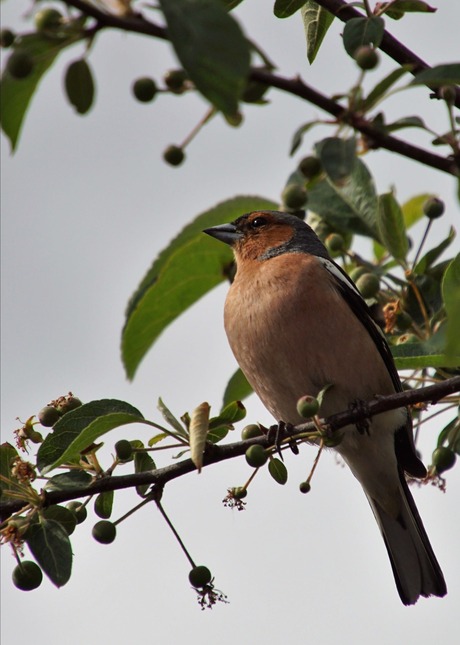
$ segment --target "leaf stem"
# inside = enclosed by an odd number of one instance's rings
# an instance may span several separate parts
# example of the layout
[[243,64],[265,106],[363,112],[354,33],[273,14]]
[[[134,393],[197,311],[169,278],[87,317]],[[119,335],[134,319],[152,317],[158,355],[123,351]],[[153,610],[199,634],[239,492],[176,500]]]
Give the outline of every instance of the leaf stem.
[[369,0],[363,0],[364,5],[367,16],[370,17],[374,14],[373,13],[370,5]]
[[164,433],[173,438],[181,443],[181,445],[189,446],[188,441],[177,433],[173,432],[157,423],[149,420],[145,419],[141,421],[143,424],[148,425]]
[[432,224],[433,220],[429,219],[423,235],[419,245],[414,259],[412,265],[412,270],[416,265],[422,249],[426,240]]
[[211,107],[205,114],[203,118],[198,122],[187,136],[179,147],[185,149],[195,137],[206,123],[210,121],[210,120],[217,112],[215,108]]
[[325,444],[323,439],[321,439],[319,448],[312,467],[309,475],[306,480],[306,484],[310,484],[311,480],[319,462],[319,460]]
[[161,500],[155,500],[158,508],[164,519],[175,537],[188,560],[192,568],[196,567],[195,563],[190,555],[178,533],[166,513],[160,501]]
[[115,526],[119,524],[133,514],[138,510],[149,502],[153,501],[153,496],[149,495],[144,499],[141,502],[131,509],[117,520],[113,522]]
[[430,327],[430,323],[426,307],[419,289],[413,278],[411,273],[409,271],[405,274],[407,275],[408,282],[413,291],[419,305],[420,310],[422,314],[424,320],[426,332],[425,333],[425,338],[429,338]]

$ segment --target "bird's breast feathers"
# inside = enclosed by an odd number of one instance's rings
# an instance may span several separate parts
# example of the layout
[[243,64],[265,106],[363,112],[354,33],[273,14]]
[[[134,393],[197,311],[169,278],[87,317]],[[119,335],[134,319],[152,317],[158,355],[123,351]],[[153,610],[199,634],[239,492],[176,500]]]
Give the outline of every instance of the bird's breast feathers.
[[[336,287],[336,279],[316,256],[299,253],[290,253],[262,262],[255,261],[243,264],[238,270],[233,284],[228,293],[225,308],[225,326],[229,341],[236,358],[247,378],[264,403],[276,418],[295,423],[299,421],[296,406],[297,399],[306,394],[316,395],[327,383],[333,385],[334,395],[326,397],[321,413],[326,415],[345,409],[355,399],[370,399],[376,394],[388,394],[395,391],[386,369],[369,370],[369,360],[381,365],[382,359],[372,339],[356,316],[351,311]],[[311,287],[318,282],[327,285],[328,293]]]

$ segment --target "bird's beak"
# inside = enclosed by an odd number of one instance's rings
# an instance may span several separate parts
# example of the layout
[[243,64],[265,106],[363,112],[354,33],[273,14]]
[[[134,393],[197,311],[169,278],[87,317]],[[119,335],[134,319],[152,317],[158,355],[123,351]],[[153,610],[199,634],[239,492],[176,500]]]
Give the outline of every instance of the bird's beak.
[[203,232],[215,238],[220,241],[232,246],[242,237],[242,233],[232,224],[224,224],[205,229]]

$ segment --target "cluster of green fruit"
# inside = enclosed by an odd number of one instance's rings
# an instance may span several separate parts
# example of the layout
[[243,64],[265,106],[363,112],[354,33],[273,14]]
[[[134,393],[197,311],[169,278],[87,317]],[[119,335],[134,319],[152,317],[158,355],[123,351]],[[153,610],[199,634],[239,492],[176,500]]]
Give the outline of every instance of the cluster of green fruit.
[[[269,452],[259,444],[255,444],[246,449],[245,458],[249,466],[255,468],[259,468],[265,465],[269,458]],[[310,418],[316,415],[319,409],[319,402],[313,397],[303,397],[304,401],[299,401],[298,409],[300,414],[306,418]],[[244,428],[241,435],[243,440],[251,439],[263,435],[261,427],[257,424],[250,424]],[[243,486],[230,489],[231,497],[237,500],[241,500],[247,496],[247,486]],[[309,492],[311,487],[309,481],[300,482],[299,489],[303,494]],[[280,483],[285,483],[287,475],[285,480],[284,476],[281,481],[276,475],[274,479]]]
[[[282,204],[288,211],[298,211],[306,208],[308,200],[308,193],[304,184],[297,182],[290,182],[285,187],[281,195]],[[298,170],[307,182],[314,180],[322,173],[322,165],[320,159],[312,154],[303,158],[298,165]]]
[[[34,22],[37,32],[46,36],[52,36],[64,25],[64,19],[61,13],[54,8],[46,7],[37,12],[34,17]],[[25,50],[21,50],[19,46],[12,53],[8,59],[6,65],[7,72],[14,78],[20,80],[29,76],[33,71],[35,64],[32,56]],[[5,28],[0,31],[0,46],[3,48],[8,48],[15,45],[17,39],[16,34],[9,29]]]
[[[76,525],[81,523],[87,518],[87,511],[85,506],[79,501],[71,501],[65,507],[61,506],[54,506],[50,507],[45,511],[47,519],[53,519],[61,524],[65,529],[68,535],[71,535],[75,529]],[[23,591],[30,591],[36,589],[41,585],[43,578],[43,574],[41,568],[33,561],[26,560],[20,561],[13,571],[12,577],[14,585],[19,589]]]
[[[160,90],[159,89],[155,80],[150,77],[140,77],[132,84],[132,91],[135,98],[139,101],[145,103],[152,101]],[[171,70],[168,70],[162,78],[167,90],[175,94],[181,94],[186,91],[188,78],[186,72],[181,69],[175,69]]]
[[67,396],[63,396],[42,408],[37,415],[37,417],[41,425],[45,427],[53,427],[58,420],[66,413],[78,408],[83,404],[78,397],[74,397],[71,392]]
[[[132,89],[133,95],[139,101],[143,103],[150,103],[160,91],[165,91],[159,89],[157,84],[153,78],[149,77],[140,77],[133,82]],[[188,84],[188,78],[186,72],[182,69],[173,69],[167,71],[162,78],[167,91],[177,94],[182,94],[187,90]],[[183,147],[174,145],[170,145],[163,151],[163,158],[169,165],[178,166],[185,160],[185,153]]]

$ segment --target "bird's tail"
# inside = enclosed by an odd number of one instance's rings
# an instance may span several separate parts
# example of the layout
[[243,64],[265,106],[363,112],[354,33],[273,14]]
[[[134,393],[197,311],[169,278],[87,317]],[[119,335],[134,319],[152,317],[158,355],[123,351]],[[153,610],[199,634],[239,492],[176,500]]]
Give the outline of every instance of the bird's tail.
[[400,471],[400,492],[402,500],[401,511],[397,518],[389,516],[375,500],[367,496],[383,536],[390,560],[397,588],[402,602],[406,605],[414,604],[420,596],[428,597],[432,595],[442,597],[447,593],[446,585],[443,574],[435,556],[414,501],[409,489],[403,473]]

